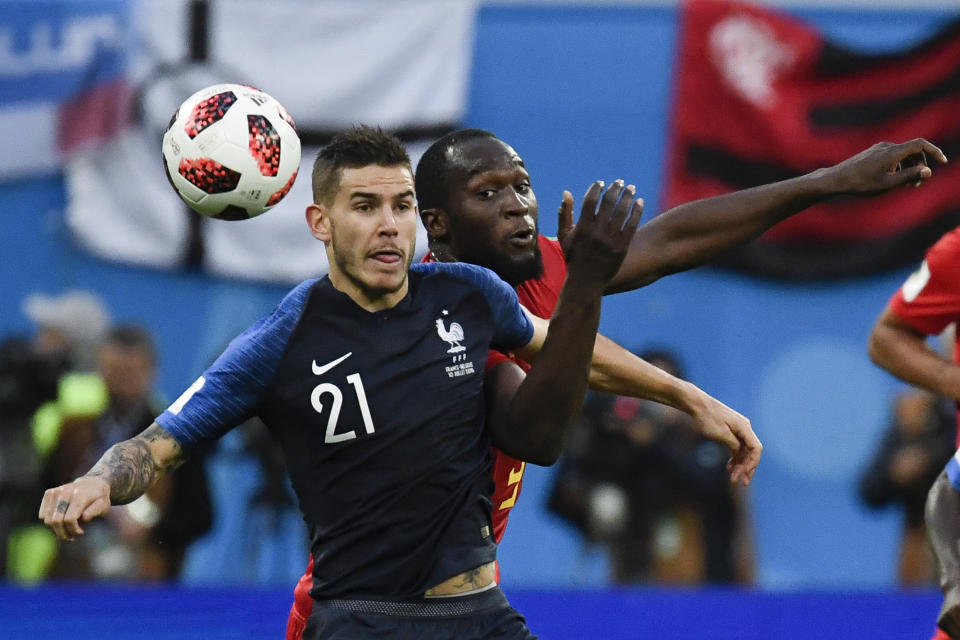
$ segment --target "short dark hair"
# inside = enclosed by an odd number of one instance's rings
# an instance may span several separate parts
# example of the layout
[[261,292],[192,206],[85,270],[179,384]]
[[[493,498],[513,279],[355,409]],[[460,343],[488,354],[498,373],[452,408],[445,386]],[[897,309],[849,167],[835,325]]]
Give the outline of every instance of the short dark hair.
[[471,140],[482,138],[498,138],[490,131],[478,129],[463,129],[446,134],[435,142],[425,151],[417,165],[415,177],[415,186],[417,199],[420,210],[439,208],[447,209],[449,194],[449,182],[453,165],[449,151],[458,147]]
[[409,156],[404,146],[397,137],[384,131],[379,127],[356,125],[337,135],[324,147],[319,151],[315,160],[312,175],[313,198],[315,203],[330,204],[338,189],[342,168],[357,168],[373,165],[392,167],[400,165],[410,168],[411,164]]
[[151,364],[156,364],[157,358],[157,352],[155,342],[150,332],[142,326],[131,325],[118,325],[110,329],[104,341],[104,346],[113,345],[125,350],[140,350],[148,359]]

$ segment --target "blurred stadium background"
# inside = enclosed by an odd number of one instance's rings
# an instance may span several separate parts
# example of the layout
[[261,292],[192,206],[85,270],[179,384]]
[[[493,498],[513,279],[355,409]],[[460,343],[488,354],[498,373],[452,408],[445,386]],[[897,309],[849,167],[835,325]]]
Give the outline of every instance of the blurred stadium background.
[[[416,147],[450,126],[489,128],[524,156],[540,201],[541,229],[552,234],[562,189],[580,196],[593,179],[635,181],[650,216],[666,207],[677,153],[682,119],[725,109],[710,100],[683,104],[678,69],[684,13],[676,3],[663,1],[294,2],[151,0],[1,0],[0,119],[6,142],[0,172],[5,228],[0,237],[0,336],[32,331],[20,303],[29,293],[87,289],[101,295],[115,319],[140,323],[155,334],[161,354],[158,384],[164,396],[175,399],[231,337],[269,309],[301,274],[317,270],[318,245],[266,256],[300,230],[309,181],[307,169],[283,204],[255,223],[198,222],[177,205],[161,173],[158,135],[176,104],[196,88],[222,80],[249,82],[275,95],[296,118],[308,150],[342,125],[365,119],[399,130]],[[702,269],[669,277],[643,290],[606,299],[601,330],[625,346],[668,345],[682,357],[691,381],[749,417],[767,449],[750,494],[757,574],[755,590],[609,590],[605,554],[584,546],[574,531],[545,509],[553,469],[527,468],[522,499],[500,552],[505,590],[541,637],[613,637],[736,638],[927,637],[939,600],[935,589],[901,593],[895,583],[900,514],[868,511],[856,495],[857,478],[875,448],[899,383],[870,364],[865,343],[874,318],[923,255],[919,243],[960,222],[941,198],[922,221],[907,198],[895,205],[927,234],[890,233],[895,258],[863,262],[855,276],[819,263],[825,257],[795,238],[797,272],[764,272],[763,265]],[[213,531],[190,548],[180,588],[62,586],[0,587],[0,638],[66,632],[75,637],[127,637],[129,624],[144,624],[145,637],[279,637],[291,589],[305,562],[299,522],[250,523],[246,504],[258,470],[227,437],[209,467],[217,512]],[[957,2],[812,1],[753,4],[832,44],[869,56],[910,51],[960,18]],[[872,128],[846,131],[852,149],[827,149],[837,160],[875,140],[924,136],[945,147],[959,137],[954,83]],[[817,155],[797,145],[817,138],[766,135],[737,151],[799,173]],[[893,73],[879,80],[893,95],[911,78]],[[253,5],[264,18],[255,30],[244,20]],[[339,34],[335,52],[321,46],[329,34]],[[836,237],[853,246],[857,239],[843,230]]]

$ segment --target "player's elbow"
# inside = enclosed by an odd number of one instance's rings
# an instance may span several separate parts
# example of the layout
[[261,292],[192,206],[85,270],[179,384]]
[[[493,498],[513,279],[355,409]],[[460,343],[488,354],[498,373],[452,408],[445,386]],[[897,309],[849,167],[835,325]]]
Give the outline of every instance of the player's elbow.
[[504,449],[510,456],[522,461],[539,466],[548,467],[554,465],[559,459],[563,448],[559,446],[545,445],[541,443],[529,446],[513,447],[509,450]]
[[515,456],[518,459],[530,464],[543,467],[549,467],[554,465],[559,459],[559,452],[555,455],[542,452],[536,452],[536,453],[519,457]]
[[530,437],[520,438],[516,437],[516,430],[513,437],[493,437],[493,444],[502,451],[512,457],[525,462],[539,466],[551,466],[558,461],[563,449],[563,443],[553,438]]
[[885,338],[883,334],[883,330],[879,327],[874,327],[868,339],[867,349],[868,355],[873,363],[882,368],[888,369],[888,359],[887,357],[888,351]]
[[535,465],[546,467],[554,465],[559,459],[562,452],[562,446],[556,445],[546,445],[541,447],[526,461]]

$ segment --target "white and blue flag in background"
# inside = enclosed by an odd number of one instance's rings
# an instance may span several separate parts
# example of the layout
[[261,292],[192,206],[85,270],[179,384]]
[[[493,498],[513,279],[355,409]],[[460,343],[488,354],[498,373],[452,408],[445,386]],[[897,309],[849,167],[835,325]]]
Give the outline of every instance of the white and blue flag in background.
[[[277,0],[267,3],[233,0],[48,0],[17,4],[0,25],[0,123],[12,152],[0,155],[0,181],[65,171],[68,199],[67,223],[80,245],[105,259],[159,268],[200,267],[211,274],[284,283],[327,272],[325,251],[305,229],[303,210],[311,200],[310,175],[316,150],[334,133],[354,123],[374,124],[397,133],[409,146],[414,157],[437,136],[460,125],[465,114],[477,6],[475,0],[367,0],[360,2]],[[198,89],[219,82],[239,82],[263,89],[278,99],[293,116],[305,150],[299,177],[289,195],[265,216],[241,222],[208,221],[187,209],[169,186],[161,164],[160,139],[179,102]],[[425,251],[425,237],[421,231],[417,249]]]

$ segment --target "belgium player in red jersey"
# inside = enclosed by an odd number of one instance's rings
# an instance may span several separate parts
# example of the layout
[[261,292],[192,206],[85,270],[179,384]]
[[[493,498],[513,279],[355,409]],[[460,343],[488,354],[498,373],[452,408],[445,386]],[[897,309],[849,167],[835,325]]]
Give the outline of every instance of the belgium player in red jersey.
[[[876,322],[870,336],[869,351],[874,362],[901,379],[937,394],[960,401],[960,339],[955,335],[952,359],[940,355],[927,346],[927,337],[941,333],[947,327],[960,321],[960,229],[955,229],[942,236],[928,251],[920,266],[893,295]],[[945,599],[938,621],[939,629],[935,630],[934,640],[960,638],[960,531],[960,456],[955,455],[936,481],[928,497],[926,518],[929,537],[937,556]],[[960,447],[960,429],[956,439]]]

